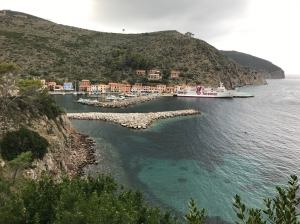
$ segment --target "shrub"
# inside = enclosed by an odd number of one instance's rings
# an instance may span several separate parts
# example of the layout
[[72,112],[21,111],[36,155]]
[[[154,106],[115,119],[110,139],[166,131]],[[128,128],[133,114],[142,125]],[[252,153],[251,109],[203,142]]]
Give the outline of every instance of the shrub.
[[23,152],[31,151],[32,153],[32,159],[42,159],[47,152],[47,147],[49,146],[49,142],[44,138],[38,134],[38,133],[25,128],[22,128],[17,131],[9,132],[8,132],[1,142],[0,144],[1,150],[1,155],[3,159],[11,161]]

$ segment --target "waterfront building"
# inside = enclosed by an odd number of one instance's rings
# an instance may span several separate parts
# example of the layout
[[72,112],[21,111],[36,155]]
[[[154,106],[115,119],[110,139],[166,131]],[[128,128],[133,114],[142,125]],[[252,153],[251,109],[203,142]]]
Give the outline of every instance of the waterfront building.
[[89,92],[91,91],[91,87],[90,82],[89,80],[83,80],[79,82],[79,91],[82,92]]
[[103,84],[99,84],[98,89],[99,87],[99,92],[104,93],[108,92],[109,88],[109,85]]
[[142,88],[142,92],[146,93],[150,93],[151,91],[150,90],[150,86],[143,86]]
[[157,86],[150,86],[149,89],[151,93],[157,93],[158,91],[157,90]]
[[174,93],[174,87],[172,86],[167,86],[166,88],[166,92],[169,93]]
[[129,84],[124,84],[123,91],[123,93],[129,93],[131,90],[131,85]]
[[117,83],[109,83],[110,88],[110,92],[121,93],[123,89],[123,84]]
[[160,84],[156,86],[157,88],[157,92],[161,93],[166,92],[166,85],[162,84]]
[[73,91],[74,90],[74,86],[73,86],[72,82],[64,82],[63,89],[66,91]]
[[91,87],[91,91],[94,92],[101,92],[100,89],[100,84],[92,84]]
[[142,84],[137,83],[134,85],[132,85],[131,90],[131,92],[136,93],[141,93],[143,89]]
[[52,89],[56,92],[62,92],[64,89],[65,88],[61,85],[55,85],[54,89]]
[[50,90],[54,90],[56,85],[56,82],[49,82],[46,84],[47,86]]
[[41,79],[40,82],[41,80],[42,87],[43,89],[48,87],[46,83],[45,79]]

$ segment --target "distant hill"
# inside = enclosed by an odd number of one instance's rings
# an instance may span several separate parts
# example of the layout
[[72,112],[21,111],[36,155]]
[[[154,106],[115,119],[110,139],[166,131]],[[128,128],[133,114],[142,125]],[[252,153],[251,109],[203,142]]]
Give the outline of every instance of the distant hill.
[[239,64],[245,67],[248,67],[257,71],[259,75],[260,75],[265,78],[277,79],[280,78],[285,78],[285,74],[283,70],[279,67],[266,60],[247,54],[235,51],[220,51],[223,53]]
[[[47,82],[51,80],[61,83],[66,80],[72,81],[83,79],[89,79],[94,83],[120,82],[133,84],[137,82],[148,83],[147,76],[136,75],[136,69],[150,70],[157,67],[162,73],[163,80],[158,81],[169,85],[182,84],[195,84],[200,81],[203,85],[217,86],[221,80],[227,88],[252,84],[266,84],[265,79],[252,69],[243,67],[226,56],[214,47],[203,41],[175,31],[166,31],[136,34],[109,33],[93,31],[59,24],[23,13],[6,10],[0,12],[0,61],[7,62],[14,62],[22,68],[23,77],[34,77],[45,78]],[[169,79],[170,70],[180,70],[180,78],[174,79]]]

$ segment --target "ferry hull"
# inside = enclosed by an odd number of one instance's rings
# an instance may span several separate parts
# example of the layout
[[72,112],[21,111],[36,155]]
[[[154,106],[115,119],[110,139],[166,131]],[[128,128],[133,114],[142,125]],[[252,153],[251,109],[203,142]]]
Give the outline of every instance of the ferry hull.
[[198,95],[198,94],[194,92],[192,93],[186,93],[178,94],[180,93],[173,95],[177,97],[182,97],[199,98],[233,98],[235,91],[233,90],[234,91],[217,92],[206,93],[202,93]]

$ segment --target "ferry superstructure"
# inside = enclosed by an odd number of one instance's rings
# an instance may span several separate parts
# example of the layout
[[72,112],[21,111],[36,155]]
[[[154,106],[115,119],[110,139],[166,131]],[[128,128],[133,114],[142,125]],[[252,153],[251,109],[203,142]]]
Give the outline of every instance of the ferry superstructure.
[[186,88],[181,90],[174,94],[174,96],[181,97],[186,97],[205,98],[233,98],[235,94],[235,90],[227,90],[224,86],[222,82],[220,82],[220,86],[216,88],[206,88],[201,85],[202,84],[197,85],[197,87],[192,87],[194,88],[188,87]]

